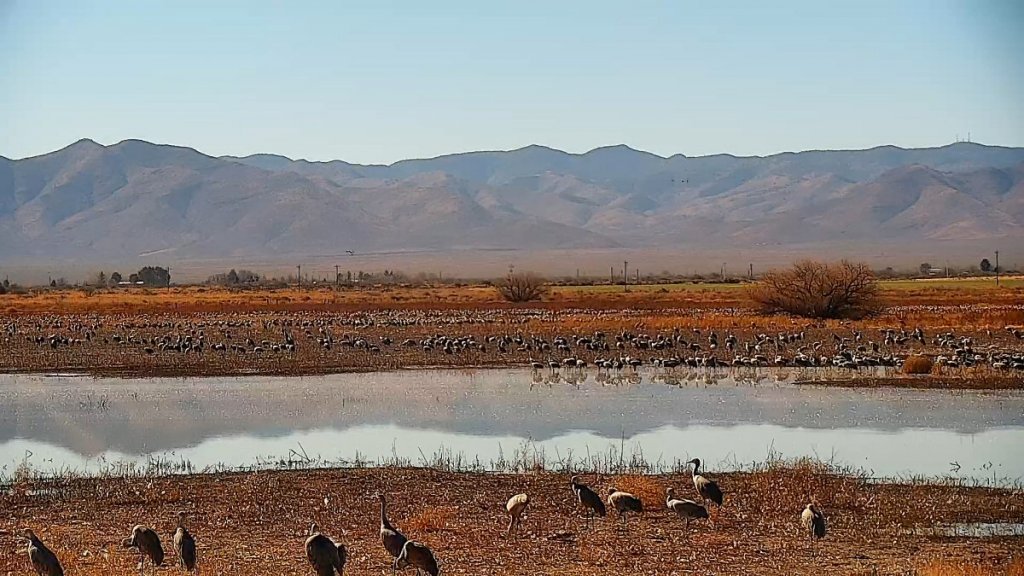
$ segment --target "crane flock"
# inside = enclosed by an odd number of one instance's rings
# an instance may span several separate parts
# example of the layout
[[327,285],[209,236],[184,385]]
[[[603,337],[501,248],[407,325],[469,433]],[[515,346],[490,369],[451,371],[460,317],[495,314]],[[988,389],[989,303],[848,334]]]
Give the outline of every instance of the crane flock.
[[[418,575],[439,576],[440,564],[433,550],[425,544],[407,537],[392,524],[387,515],[387,497],[382,493],[376,493],[380,508],[379,536],[382,548],[391,559],[391,573],[413,567]],[[571,476],[570,486],[576,506],[584,508],[586,526],[590,527],[596,517],[605,517],[609,508],[614,509],[623,525],[627,525],[629,514],[643,514],[645,506],[640,497],[611,486],[606,488],[607,497],[603,500],[595,490],[583,483],[579,476]],[[347,547],[324,534],[315,522],[307,530],[304,545],[306,559],[316,576],[343,576],[346,563],[350,556]],[[130,536],[122,541],[123,547],[137,550],[140,556],[138,567],[140,574],[146,574],[147,563],[153,572],[164,564],[165,554],[158,533],[152,528],[142,525],[132,527]],[[25,528],[18,535],[27,542],[26,556],[32,568],[38,576],[64,576],[63,568],[56,554],[30,529]],[[196,575],[199,571],[197,542],[185,526],[185,513],[179,511],[173,541],[179,569]],[[668,487],[665,492],[665,509],[682,519],[687,530],[691,521],[709,518],[708,508],[696,501],[678,497],[674,488]],[[695,458],[687,463],[693,465],[692,482],[695,492],[706,503],[710,501],[720,507],[724,504],[723,492],[716,482],[700,474],[701,461]],[[812,541],[826,537],[826,518],[812,501],[801,511],[798,518],[800,528]],[[530,503],[530,497],[526,492],[509,497],[504,507],[509,517],[506,538],[515,534]]]
[[676,326],[650,331],[639,321],[634,328],[579,331],[563,326],[578,313],[601,317],[599,310],[559,311],[519,309],[515,310],[388,310],[351,313],[300,313],[161,315],[138,315],[118,318],[93,315],[55,315],[14,318],[0,325],[0,352],[9,352],[11,367],[51,369],[109,364],[151,370],[157,366],[174,374],[235,373],[255,370],[288,373],[343,367],[377,368],[446,365],[529,366],[536,370],[568,373],[590,367],[606,373],[641,368],[692,370],[769,367],[802,369],[819,368],[847,371],[881,368],[899,369],[909,357],[925,353],[942,371],[983,366],[1008,377],[1024,373],[1024,328],[1006,325],[1003,330],[941,329],[929,330],[897,324],[868,328],[793,322],[783,330],[740,324],[709,326],[680,321]]

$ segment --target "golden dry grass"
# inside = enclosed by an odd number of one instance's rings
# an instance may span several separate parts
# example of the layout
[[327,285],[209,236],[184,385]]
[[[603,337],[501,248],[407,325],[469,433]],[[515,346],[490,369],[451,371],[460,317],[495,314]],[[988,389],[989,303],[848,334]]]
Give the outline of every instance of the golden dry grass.
[[[236,311],[353,311],[383,308],[416,309],[433,308],[450,309],[505,308],[518,306],[504,301],[493,287],[484,285],[450,286],[383,286],[336,290],[332,287],[293,287],[277,289],[234,289],[198,286],[162,288],[96,289],[46,289],[23,294],[0,294],[0,311],[10,314],[85,313],[123,314],[162,313],[185,314]],[[742,284],[689,284],[633,286],[628,293],[615,286],[580,287],[553,286],[544,301],[528,305],[557,310],[569,308],[618,309],[687,308],[750,308]],[[989,286],[901,282],[889,284],[882,282],[880,286],[880,298],[887,306],[952,306],[986,304],[1018,304],[1024,300],[1024,286]]]
[[969,561],[937,560],[930,561],[921,566],[917,571],[917,576],[1024,576],[1024,558],[1019,557],[999,566],[980,566]]
[[428,508],[414,514],[404,523],[408,530],[414,533],[433,532],[437,532],[451,530],[458,511],[457,506],[442,506]]
[[668,486],[661,483],[651,476],[635,475],[624,475],[615,478],[612,482],[612,485],[619,490],[632,494],[640,498],[644,505],[645,511],[648,511],[659,508],[664,508],[665,498],[665,490]]

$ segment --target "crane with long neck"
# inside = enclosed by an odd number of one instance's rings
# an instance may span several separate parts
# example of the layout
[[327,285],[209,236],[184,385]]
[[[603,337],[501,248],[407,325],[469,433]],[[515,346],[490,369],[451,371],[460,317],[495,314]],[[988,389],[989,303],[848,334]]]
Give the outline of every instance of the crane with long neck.
[[380,502],[380,535],[383,546],[392,558],[397,558],[401,553],[403,547],[408,539],[396,529],[392,525],[388,519],[386,511],[386,498],[383,493],[379,493],[378,498]]

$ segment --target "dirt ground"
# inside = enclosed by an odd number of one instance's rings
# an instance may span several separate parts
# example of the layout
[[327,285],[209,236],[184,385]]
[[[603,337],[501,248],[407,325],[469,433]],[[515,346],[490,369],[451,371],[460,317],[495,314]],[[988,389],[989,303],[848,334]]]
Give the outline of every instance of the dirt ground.
[[[648,364],[658,357],[710,355],[725,363],[762,337],[800,333],[803,339],[786,347],[745,352],[773,362],[776,356],[792,357],[802,345],[815,354],[835,354],[842,338],[852,348],[878,346],[877,354],[904,357],[911,354],[950,355],[950,347],[935,342],[940,333],[971,341],[978,354],[1024,352],[1024,339],[1011,330],[1024,328],[1024,288],[918,288],[904,284],[883,292],[890,305],[877,317],[861,321],[816,321],[756,314],[746,306],[742,289],[732,285],[683,285],[635,287],[630,293],[613,291],[613,287],[555,287],[544,302],[513,306],[499,300],[493,289],[485,286],[421,288],[386,287],[376,290],[295,289],[238,291],[199,287],[156,290],[55,291],[31,295],[0,295],[0,308],[7,312],[0,324],[0,372],[75,372],[119,376],[212,376],[258,374],[294,375],[427,367],[510,367],[573,357],[592,364],[597,358],[638,358]],[[1024,370],[1000,371],[977,369],[937,369],[934,381],[926,378],[886,380],[885,385],[950,387],[971,380],[971,387],[1014,388],[1024,387]],[[657,351],[626,345],[617,349],[591,350],[575,345],[574,339],[604,332],[612,346],[617,336],[676,336],[687,341],[688,349]],[[568,340],[569,350],[545,350],[517,345],[496,346],[494,338],[514,337]],[[153,338],[204,337],[204,353],[168,351],[155,345]],[[927,340],[885,345],[884,329],[905,333],[919,327],[926,331]],[[423,341],[437,337],[473,339],[473,345],[448,351],[439,346],[424,348]],[[711,349],[708,339],[713,331],[722,340],[729,333],[737,338],[737,350]],[[295,352],[274,352],[287,332],[297,340]],[[329,333],[336,345],[327,350],[317,342]],[[245,351],[211,349],[217,344],[245,346]],[[361,340],[366,346],[344,346]],[[54,345],[53,337],[69,339]]]
[[[135,524],[149,525],[159,533],[169,551],[167,565],[177,562],[170,544],[178,509],[189,513],[189,527],[198,541],[203,574],[313,574],[304,557],[305,531],[314,520],[325,533],[348,546],[347,575],[386,574],[390,561],[379,540],[378,490],[388,494],[390,521],[409,537],[428,544],[440,559],[443,574],[577,575],[752,574],[940,574],[922,568],[968,562],[979,575],[1019,572],[1024,549],[1022,537],[954,538],[927,535],[926,527],[958,522],[1021,522],[1024,518],[1024,491],[908,484],[876,484],[834,473],[811,464],[747,473],[711,474],[725,490],[725,506],[686,530],[682,521],[664,508],[664,489],[672,485],[682,497],[695,498],[689,474],[657,476],[583,476],[583,480],[602,494],[611,485],[641,497],[646,512],[620,527],[612,514],[588,527],[575,503],[566,474],[547,472],[512,475],[443,472],[420,469],[377,469],[262,472],[136,479],[67,480],[38,493],[18,484],[0,500],[0,574],[28,574],[30,569],[12,534],[17,528],[30,527],[60,556],[69,575],[92,576],[135,573],[138,554],[119,545]],[[829,530],[824,540],[811,542],[797,520],[804,505],[813,499],[826,515]],[[527,492],[532,500],[519,535],[504,537],[506,499],[517,493]]]

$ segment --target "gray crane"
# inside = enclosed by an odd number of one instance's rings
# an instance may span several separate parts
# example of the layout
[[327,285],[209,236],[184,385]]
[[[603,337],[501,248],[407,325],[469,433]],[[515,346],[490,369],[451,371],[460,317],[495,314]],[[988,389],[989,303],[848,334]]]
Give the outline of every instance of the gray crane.
[[704,519],[709,517],[708,513],[705,507],[691,500],[685,499],[676,499],[673,488],[670,487],[666,489],[666,507],[675,513],[684,520],[685,526],[687,529],[691,520]]
[[136,525],[132,530],[131,536],[122,541],[123,546],[127,548],[135,548],[139,550],[140,554],[140,560],[139,567],[140,573],[144,574],[146,557],[149,559],[154,567],[162,566],[165,554],[159,538],[157,534],[153,529],[139,525]]
[[185,526],[185,518],[186,514],[183,510],[177,513],[177,528],[174,534],[173,539],[174,548],[178,558],[178,563],[179,567],[189,572],[195,572],[197,564],[197,551],[195,539]]
[[524,513],[529,504],[529,496],[525,492],[511,497],[506,504],[506,510],[509,516],[509,522],[506,534],[510,536],[512,532],[517,529],[520,523],[522,514]]
[[305,542],[305,548],[308,561],[318,576],[332,576],[336,573],[340,576],[344,573],[344,568],[347,558],[347,551],[344,544],[337,544],[332,540],[321,533],[317,524],[313,523],[309,528],[308,537]]
[[440,572],[436,558],[430,548],[423,544],[415,541],[410,540],[404,544],[400,553],[396,558],[393,565],[393,570],[400,570],[410,566],[415,567],[417,576],[424,572],[431,576],[438,576]]
[[824,515],[819,511],[813,503],[806,506],[801,515],[801,522],[804,528],[808,533],[811,540],[824,538],[826,531],[826,524]]
[[700,470],[701,462],[698,457],[686,463],[694,465],[693,474],[693,483],[696,490],[701,497],[705,502],[709,500],[721,508],[723,502],[723,493],[717,483],[701,475]]
[[627,525],[629,512],[642,513],[644,509],[641,499],[632,494],[610,487],[608,490],[608,504],[614,508],[617,512],[624,525]]
[[387,517],[386,512],[386,496],[382,493],[378,493],[378,498],[380,502],[380,535],[382,543],[385,549],[392,558],[397,558],[402,552],[404,546],[408,540],[405,536],[392,526]]
[[31,529],[24,529],[21,534],[24,539],[28,540],[28,547],[27,552],[29,560],[37,575],[42,576],[63,576],[63,569],[57,557],[34,533]]
[[571,486],[579,504],[586,508],[588,524],[591,522],[595,514],[601,517],[606,517],[606,508],[604,503],[597,493],[584,484],[580,483],[578,476],[571,476]]

